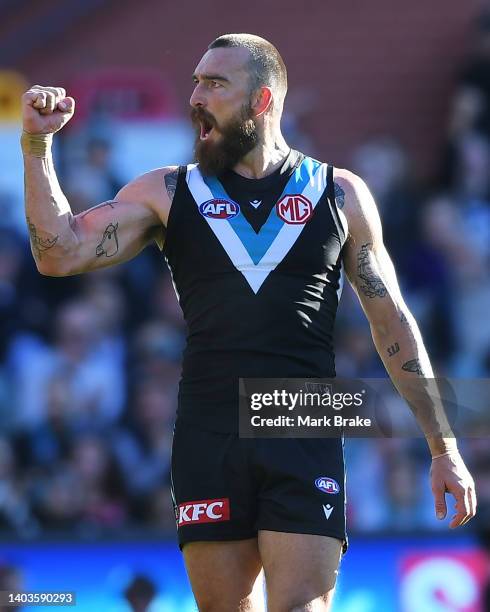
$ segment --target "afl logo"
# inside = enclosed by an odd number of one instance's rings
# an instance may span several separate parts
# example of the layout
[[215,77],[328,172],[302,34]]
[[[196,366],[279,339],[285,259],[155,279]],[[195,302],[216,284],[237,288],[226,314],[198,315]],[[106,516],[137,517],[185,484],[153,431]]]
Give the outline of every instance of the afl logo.
[[278,216],[284,221],[289,224],[304,224],[309,220],[313,213],[313,207],[310,201],[302,195],[286,195],[276,205],[276,211]]
[[320,477],[315,480],[315,486],[321,491],[325,493],[332,494],[338,494],[340,490],[340,486],[334,479],[327,477]]
[[199,206],[199,210],[202,215],[208,218],[215,219],[229,219],[234,217],[239,214],[240,208],[238,204],[232,201],[224,199],[212,199],[203,203]]

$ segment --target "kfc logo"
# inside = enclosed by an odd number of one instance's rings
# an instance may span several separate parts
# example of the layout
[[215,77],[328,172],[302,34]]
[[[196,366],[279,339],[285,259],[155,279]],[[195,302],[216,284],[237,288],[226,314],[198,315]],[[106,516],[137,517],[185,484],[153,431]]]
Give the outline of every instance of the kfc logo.
[[203,500],[183,503],[178,506],[177,522],[178,526],[188,525],[202,523],[226,521],[230,520],[229,498],[223,498],[221,499]]

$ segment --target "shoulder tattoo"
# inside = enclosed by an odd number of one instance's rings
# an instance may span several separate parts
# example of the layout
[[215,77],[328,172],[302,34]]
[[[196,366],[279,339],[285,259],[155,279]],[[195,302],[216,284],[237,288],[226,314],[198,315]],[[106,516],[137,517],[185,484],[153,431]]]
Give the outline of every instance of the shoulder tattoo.
[[171,203],[176,192],[178,177],[178,170],[174,170],[166,174],[164,178],[167,193]]
[[343,208],[345,201],[345,193],[344,191],[337,182],[334,182],[334,193],[335,201],[339,209]]

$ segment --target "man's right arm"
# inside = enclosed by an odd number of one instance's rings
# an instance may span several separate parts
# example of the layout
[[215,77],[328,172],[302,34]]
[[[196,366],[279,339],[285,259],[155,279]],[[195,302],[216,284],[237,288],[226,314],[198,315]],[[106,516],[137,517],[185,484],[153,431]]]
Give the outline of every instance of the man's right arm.
[[124,262],[135,256],[154,239],[162,249],[163,245],[166,219],[170,203],[165,187],[165,177],[171,177],[176,171],[172,168],[158,169],[143,175],[124,186],[113,199],[95,206],[77,215],[72,214],[69,203],[59,187],[51,160],[42,162],[25,156],[25,205],[32,252],[39,272],[44,275],[55,276],[66,276],[90,271]]
[[116,264],[134,256],[154,239],[162,249],[166,222],[176,182],[177,170],[173,167],[154,170],[139,177],[122,188],[112,201],[105,202],[74,216],[58,182],[50,150],[51,135],[60,129],[73,116],[74,100],[66,97],[62,88],[38,88],[37,86],[23,96],[24,128],[22,139],[25,174],[25,206],[32,251],[39,271],[44,275],[61,276],[81,273]]

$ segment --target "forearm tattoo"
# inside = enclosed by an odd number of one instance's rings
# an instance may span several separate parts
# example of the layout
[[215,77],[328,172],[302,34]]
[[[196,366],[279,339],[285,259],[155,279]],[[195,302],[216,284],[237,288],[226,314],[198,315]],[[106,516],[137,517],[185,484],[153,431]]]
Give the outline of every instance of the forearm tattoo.
[[400,351],[400,348],[398,343],[396,341],[394,344],[387,348],[388,356],[391,357],[393,356]]
[[106,202],[105,202],[91,208],[80,215],[80,218],[83,218],[89,214],[101,208],[109,206],[112,210],[114,208],[114,204],[118,203],[117,202],[116,200],[111,200]]
[[385,297],[387,294],[387,290],[382,280],[373,270],[369,258],[370,247],[372,247],[372,243],[367,243],[362,245],[358,254],[357,269],[359,278],[364,282],[359,287],[363,294],[370,298],[381,297]]
[[42,253],[54,247],[58,240],[59,236],[57,235],[51,238],[43,238],[38,235],[36,227],[31,221],[29,217],[26,217],[31,244],[35,254],[36,258],[40,260],[42,259]]
[[178,169],[165,175],[164,179],[167,192],[170,202],[172,202],[176,191],[177,186],[178,174]]
[[102,239],[96,248],[96,256],[99,257],[104,256],[108,257],[113,257],[117,253],[119,248],[117,231],[118,227],[118,223],[110,223],[106,228],[103,235]]
[[413,359],[411,360],[406,362],[402,365],[402,369],[405,371],[415,373],[420,376],[424,375],[423,374],[420,363],[418,359]]
[[334,185],[334,193],[335,201],[339,209],[343,208],[345,201],[345,193],[343,189],[335,182]]

